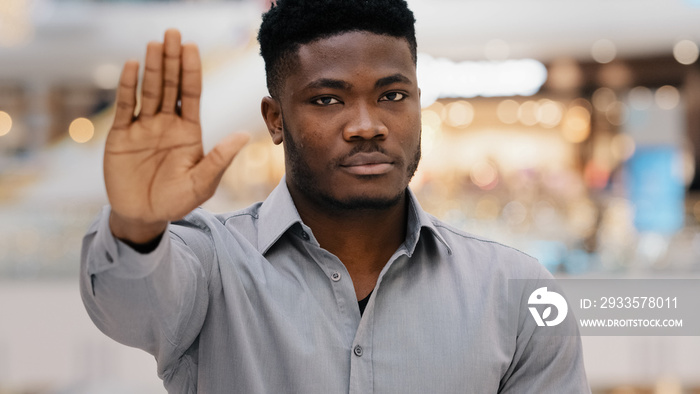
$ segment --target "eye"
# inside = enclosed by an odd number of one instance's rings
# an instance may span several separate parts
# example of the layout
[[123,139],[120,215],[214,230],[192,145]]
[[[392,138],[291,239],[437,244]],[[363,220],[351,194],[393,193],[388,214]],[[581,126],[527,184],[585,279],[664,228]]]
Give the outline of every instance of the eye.
[[320,97],[313,100],[313,103],[323,106],[331,105],[340,103],[340,101],[335,98],[327,96],[323,97]]
[[404,93],[398,92],[390,92],[386,94],[381,98],[380,97],[380,101],[400,101],[402,100],[406,97]]

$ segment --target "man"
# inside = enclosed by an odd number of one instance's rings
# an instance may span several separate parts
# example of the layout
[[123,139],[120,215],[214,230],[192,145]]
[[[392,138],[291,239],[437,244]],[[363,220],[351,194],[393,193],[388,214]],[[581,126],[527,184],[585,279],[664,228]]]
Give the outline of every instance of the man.
[[[286,176],[265,202],[231,214],[213,215],[196,207],[212,195],[224,171],[247,138],[233,135],[203,155],[198,111],[202,72],[196,45],[181,45],[178,31],[166,31],[164,43],[149,43],[146,58],[141,112],[134,118],[138,63],[127,61],[121,78],[115,122],[106,143],[104,168],[110,204],[84,238],[81,277],[82,296],[90,316],[100,329],[119,342],[142,348],[155,356],[164,385],[171,393],[588,393],[578,336],[537,336],[538,326],[508,295],[510,278],[548,279],[550,275],[533,259],[516,250],[460,232],[423,212],[407,186],[420,160],[420,94],[416,79],[416,47],[413,16],[403,0],[280,0],[264,17],[259,36],[271,96],[262,99],[262,114],[274,144],[284,144]],[[515,298],[528,298],[523,288]]]

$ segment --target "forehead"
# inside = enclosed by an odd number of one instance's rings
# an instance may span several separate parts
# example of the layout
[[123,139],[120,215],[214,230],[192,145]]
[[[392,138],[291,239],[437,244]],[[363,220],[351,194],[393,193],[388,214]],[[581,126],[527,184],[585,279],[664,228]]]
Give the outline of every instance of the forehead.
[[291,93],[318,79],[336,79],[346,81],[350,83],[372,83],[381,78],[399,73],[403,75],[416,85],[416,70],[407,39],[367,32],[356,32],[348,32],[317,40],[307,44],[300,45],[297,51],[294,65],[288,74],[285,83],[285,90]]

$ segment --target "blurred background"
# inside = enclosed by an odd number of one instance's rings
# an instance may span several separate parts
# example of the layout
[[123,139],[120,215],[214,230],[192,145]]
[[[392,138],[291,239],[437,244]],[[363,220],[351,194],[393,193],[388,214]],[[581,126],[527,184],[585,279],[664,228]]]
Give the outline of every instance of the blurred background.
[[[695,170],[700,160],[700,0],[407,0],[417,17],[418,69],[423,101],[423,161],[411,185],[426,210],[462,229],[512,245],[536,257],[559,278],[700,278],[700,174]],[[160,40],[167,27],[179,27],[185,40],[199,43],[204,67],[202,118],[206,150],[229,132],[247,131],[254,137],[227,172],[218,191],[205,207],[216,212],[238,209],[265,198],[283,175],[282,148],[271,143],[259,113],[260,98],[267,94],[255,34],[268,1],[135,1],[1,0],[0,5],[0,393],[164,393],[151,355],[111,342],[92,325],[80,302],[77,280],[81,237],[106,200],[102,176],[102,149],[113,115],[113,103],[121,65],[129,58],[142,60],[148,40]],[[695,337],[583,337],[586,366],[594,393],[700,393],[700,333]]]

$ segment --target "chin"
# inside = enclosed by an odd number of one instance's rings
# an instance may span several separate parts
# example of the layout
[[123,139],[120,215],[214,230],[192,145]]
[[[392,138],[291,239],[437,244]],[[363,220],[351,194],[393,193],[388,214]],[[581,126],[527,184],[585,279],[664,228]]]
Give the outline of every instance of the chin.
[[385,210],[396,206],[401,200],[405,192],[405,189],[395,195],[391,196],[378,196],[362,195],[342,197],[342,198],[323,195],[321,197],[327,205],[338,210]]

